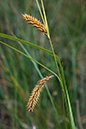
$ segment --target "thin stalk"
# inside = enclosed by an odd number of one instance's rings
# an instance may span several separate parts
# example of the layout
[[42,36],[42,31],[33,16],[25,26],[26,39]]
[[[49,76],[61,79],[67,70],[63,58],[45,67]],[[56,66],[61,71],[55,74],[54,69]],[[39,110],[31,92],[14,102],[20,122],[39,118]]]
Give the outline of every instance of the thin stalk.
[[[64,116],[65,116],[66,116],[65,104],[64,99],[63,93],[62,95],[63,104],[63,108]],[[66,117],[65,117],[64,117],[64,120],[65,125],[66,129],[68,129],[66,119]]]
[[41,16],[43,23],[45,23],[42,12],[39,4],[38,0],[36,0],[37,5]]
[[[71,120],[72,129],[75,129],[75,123],[74,123],[74,118],[73,118],[72,108],[71,108],[70,98],[69,98],[68,91],[67,91],[67,85],[66,85],[66,81],[65,81],[64,72],[63,72],[63,67],[62,67],[61,63],[58,57],[56,57],[58,61],[61,70],[62,78],[64,84],[65,93],[66,93],[66,100],[67,100],[67,104],[66,107],[69,107],[69,110],[68,110],[68,108],[67,108],[67,111],[69,111],[70,119]],[[69,105],[67,106],[67,105]]]
[[[59,61],[61,69],[61,71],[63,78],[62,76],[63,80],[63,81],[62,83],[62,79],[61,78],[60,71],[59,73],[59,68],[57,63],[56,56],[54,52],[54,50],[51,39],[49,39],[51,47],[53,54],[54,58],[57,68],[58,74],[60,78],[60,83],[62,88],[65,101],[68,114],[70,115],[67,115],[71,117],[69,117],[72,129],[75,129],[75,125],[74,121],[73,116],[71,105],[68,93],[66,84],[64,75],[62,65],[61,67],[60,59]],[[64,86],[63,86],[63,82],[65,83],[64,84]],[[64,90],[65,88],[65,92]],[[66,92],[66,96],[65,94]],[[68,108],[69,106],[69,110]],[[67,107],[67,105],[68,105],[68,106]]]
[[[59,59],[58,56],[56,60],[56,55],[54,51],[53,45],[50,37],[48,25],[45,11],[44,7],[43,0],[41,0],[42,7],[44,15],[46,26],[47,30],[47,34],[50,44],[51,48],[54,58],[57,69],[58,73],[60,79],[59,80],[63,93],[63,94],[65,101],[67,109],[68,110],[66,98],[63,84],[60,73],[59,67],[57,63],[57,61],[59,61],[61,67],[61,64]],[[57,59],[58,59],[58,60],[57,60]]]
[[41,3],[43,11],[45,21],[45,25],[47,30],[47,36],[49,40],[52,51],[54,58],[57,69],[59,77],[61,78],[60,72],[59,69],[56,58],[53,46],[52,42],[50,37],[48,24],[45,11],[44,7],[43,0],[41,0]]
[[[61,68],[63,76],[63,80],[62,81],[59,69],[56,58],[53,46],[52,41],[51,41],[48,27],[47,20],[44,7],[43,0],[41,0],[42,7],[45,20],[45,24],[47,29],[47,34],[50,44],[54,58],[57,69],[59,77],[60,77],[60,81],[59,79],[63,92],[64,98],[66,103],[67,111],[69,115],[68,114],[70,121],[70,122],[72,129],[75,129],[75,125],[72,112],[70,101],[67,89],[65,80],[62,67]],[[63,87],[63,83],[64,81],[64,85]],[[68,104],[68,108],[67,106]],[[60,65],[61,65],[61,64],[60,63]],[[65,89],[65,90],[64,91],[64,89]],[[69,110],[68,111],[68,109],[69,109]]]
[[58,66],[56,57],[53,46],[51,39],[49,37],[50,44],[54,58],[56,65],[59,77],[61,78],[60,71]]
[[[41,0],[41,3],[44,16],[45,21],[44,25],[45,24],[47,31],[47,36],[50,36],[49,35],[49,30],[47,20],[45,11],[44,7],[43,0]],[[50,37],[48,37],[48,38],[49,38]]]

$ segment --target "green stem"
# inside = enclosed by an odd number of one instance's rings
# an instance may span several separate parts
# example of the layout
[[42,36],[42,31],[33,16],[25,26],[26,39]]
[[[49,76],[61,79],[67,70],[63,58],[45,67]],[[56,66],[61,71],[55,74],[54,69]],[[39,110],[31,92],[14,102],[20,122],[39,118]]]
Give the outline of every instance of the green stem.
[[[45,18],[45,24],[47,29],[47,37],[48,37],[52,51],[54,57],[55,63],[56,64],[57,70],[58,71],[58,74],[60,79],[59,80],[63,92],[63,95],[65,100],[66,106],[68,112],[68,106],[69,106],[69,109],[71,105],[70,105],[70,100],[69,100],[69,97],[67,93],[68,93],[66,87],[65,87],[65,90],[64,90],[63,82],[61,77],[60,70],[59,70],[59,66],[58,67],[57,60],[56,60],[56,56],[54,51],[53,44],[52,44],[52,41],[51,41],[50,34],[49,34],[49,29],[48,29],[47,18],[46,18],[45,9],[44,9],[43,0],[41,0],[42,8],[43,9],[44,17]],[[61,70],[64,70],[62,69],[62,66],[59,60],[59,64],[60,64]],[[63,71],[62,71],[62,74],[63,74],[63,78],[65,79],[64,77]],[[72,117],[70,116],[69,119],[72,119],[70,117]],[[65,90],[66,90],[66,94],[65,94]],[[67,104],[67,102],[69,103]],[[69,112],[68,113],[69,114]],[[65,81],[64,82],[65,82]],[[66,83],[65,83],[66,84]],[[66,86],[66,85],[65,85]],[[67,96],[66,96],[67,95]],[[67,100],[68,100],[68,101]],[[68,104],[69,104],[69,105]],[[68,105],[68,106],[67,106]],[[71,114],[71,113],[70,113]],[[69,115],[68,115],[69,116]],[[71,121],[70,122],[71,122]],[[72,127],[72,126],[71,127]]]
[[[63,94],[65,101],[68,114],[70,121],[72,129],[75,129],[75,125],[72,112],[70,101],[68,93],[66,84],[65,80],[62,66],[60,62],[61,61],[59,61],[61,69],[62,75],[63,76],[61,79],[61,77],[58,64],[57,63],[56,57],[53,46],[52,42],[50,38],[48,26],[45,12],[43,3],[42,2],[42,6],[45,18],[46,28],[47,26],[47,31],[48,33],[47,34],[50,44],[54,58],[57,69],[59,77],[60,78],[59,81],[62,88]],[[64,87],[63,85],[64,82]],[[41,0],[41,1],[42,1],[43,0]],[[63,79],[62,80],[62,78],[63,78]]]
[[[50,45],[52,50],[52,53],[53,53],[54,59],[56,64],[57,70],[58,71],[58,74],[61,80],[61,75],[60,74],[59,68],[57,63],[56,55],[54,51],[54,50],[51,39],[49,38]],[[50,36],[49,36],[50,37]]]
[[42,13],[38,0],[36,0],[37,5],[41,16],[43,23],[45,23]]

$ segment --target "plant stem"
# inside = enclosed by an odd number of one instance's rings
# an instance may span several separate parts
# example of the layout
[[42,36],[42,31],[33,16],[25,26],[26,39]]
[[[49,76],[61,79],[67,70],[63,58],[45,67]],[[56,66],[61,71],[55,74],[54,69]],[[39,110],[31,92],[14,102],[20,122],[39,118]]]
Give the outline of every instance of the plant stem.
[[[51,41],[51,38],[49,38],[50,45],[52,50],[53,56],[54,56],[54,59],[56,64],[56,67],[57,67],[57,71],[60,78],[61,79],[60,71],[57,63],[56,55],[54,51],[54,48],[53,48],[52,41]],[[50,36],[49,36],[50,37]]]

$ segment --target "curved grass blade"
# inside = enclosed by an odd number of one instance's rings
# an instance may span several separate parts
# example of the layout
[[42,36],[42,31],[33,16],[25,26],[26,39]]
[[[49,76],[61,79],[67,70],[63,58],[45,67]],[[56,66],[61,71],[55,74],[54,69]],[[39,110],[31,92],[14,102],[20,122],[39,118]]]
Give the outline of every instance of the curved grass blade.
[[24,44],[26,44],[38,49],[42,50],[49,53],[53,53],[52,52],[46,49],[44,49],[44,48],[29,42],[23,40],[9,35],[2,33],[0,33],[0,37],[6,38],[11,40],[15,41],[19,42],[18,41]]
[[41,66],[54,75],[58,78],[59,81],[60,79],[57,74],[42,64],[37,61],[31,57],[30,57],[24,53],[17,49],[1,41],[0,42],[2,44],[3,44],[8,47],[14,50],[23,55],[31,60],[32,60]]
[[[6,38],[14,41],[20,42],[24,44],[26,44],[38,49],[43,51],[53,56],[53,53],[50,51],[44,48],[29,42],[23,40],[9,35],[2,33],[0,33],[0,37]],[[55,55],[58,62],[61,68],[62,70],[62,68],[59,57],[56,55]]]
[[[44,48],[29,42],[23,40],[12,36],[6,34],[0,33],[0,37],[6,38],[14,41],[20,42],[24,44],[26,44],[38,49],[43,51],[53,56],[53,53],[50,51]],[[58,62],[60,66],[62,72],[62,68],[59,57],[56,55],[55,55]]]

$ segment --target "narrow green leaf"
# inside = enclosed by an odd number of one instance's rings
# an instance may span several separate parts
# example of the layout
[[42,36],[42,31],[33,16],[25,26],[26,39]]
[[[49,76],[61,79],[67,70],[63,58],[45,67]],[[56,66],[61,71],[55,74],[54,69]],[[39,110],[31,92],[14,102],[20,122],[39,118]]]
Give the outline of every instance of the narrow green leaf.
[[8,47],[12,49],[25,56],[31,60],[32,60],[44,68],[50,72],[54,75],[60,80],[60,79],[57,74],[42,64],[37,61],[31,57],[30,57],[24,53],[17,49],[1,41],[0,42],[2,44],[3,44]]
[[46,49],[44,49],[44,48],[29,42],[23,40],[9,35],[2,33],[0,33],[0,37],[6,38],[14,41],[20,42],[24,44],[26,44],[38,49],[42,50],[48,53],[52,53],[52,52]]

